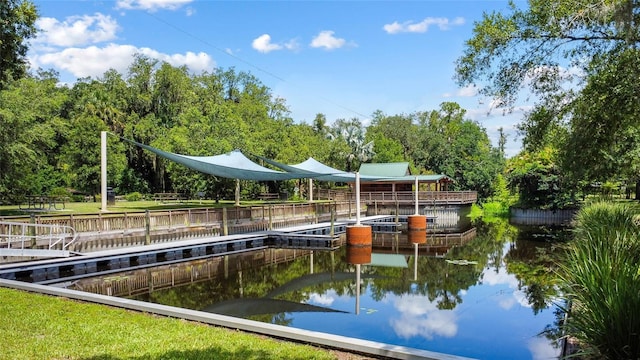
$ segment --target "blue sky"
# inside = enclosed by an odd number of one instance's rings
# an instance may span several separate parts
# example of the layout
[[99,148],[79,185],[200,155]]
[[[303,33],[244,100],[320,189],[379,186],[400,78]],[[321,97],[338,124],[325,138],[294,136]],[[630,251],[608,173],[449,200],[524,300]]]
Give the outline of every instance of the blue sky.
[[58,70],[62,82],[72,83],[79,77],[98,77],[112,67],[125,75],[135,53],[142,53],[178,66],[186,64],[193,73],[212,70],[217,67],[250,72],[271,89],[274,95],[284,98],[294,121],[311,123],[317,113],[325,114],[329,123],[340,118],[359,118],[366,126],[373,112],[379,110],[391,115],[438,109],[443,101],[456,101],[467,110],[467,117],[481,123],[496,146],[498,128],[503,127],[508,135],[507,155],[515,155],[521,146],[514,127],[530,104],[518,104],[512,113],[504,115],[502,110],[491,109],[495,99],[482,99],[473,88],[458,88],[453,80],[455,61],[462,53],[465,41],[471,37],[474,22],[481,19],[483,12],[506,10],[507,1],[489,0],[413,1],[238,1],[184,0],[34,0],[41,16],[37,25],[41,31],[39,36],[32,40],[29,58],[33,67]]

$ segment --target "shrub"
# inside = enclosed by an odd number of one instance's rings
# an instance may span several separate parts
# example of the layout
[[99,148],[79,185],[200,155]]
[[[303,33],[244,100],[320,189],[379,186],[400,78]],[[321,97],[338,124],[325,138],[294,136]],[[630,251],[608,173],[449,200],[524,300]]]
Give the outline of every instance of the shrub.
[[133,192],[126,195],[125,196],[125,200],[128,201],[138,201],[142,200],[143,197],[141,193],[137,192]]
[[49,192],[50,197],[51,196],[60,196],[69,197],[71,194],[66,188],[62,187],[58,187],[53,189]]
[[633,208],[619,203],[596,203],[585,207],[577,215],[574,237],[567,250],[566,261],[560,265],[561,270],[560,277],[567,297],[571,300],[570,317],[564,327],[566,334],[577,339],[580,344],[580,354],[605,359],[640,359],[640,228],[633,222],[637,215]]

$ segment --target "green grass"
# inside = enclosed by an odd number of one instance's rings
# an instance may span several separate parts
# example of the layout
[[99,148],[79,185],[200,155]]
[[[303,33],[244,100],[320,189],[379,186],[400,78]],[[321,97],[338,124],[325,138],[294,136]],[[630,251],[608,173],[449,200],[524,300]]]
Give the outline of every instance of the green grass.
[[161,317],[115,308],[4,288],[0,288],[0,333],[2,337],[0,344],[0,359],[103,359],[107,360],[124,359],[336,359],[336,354],[326,350],[265,337],[178,319]]

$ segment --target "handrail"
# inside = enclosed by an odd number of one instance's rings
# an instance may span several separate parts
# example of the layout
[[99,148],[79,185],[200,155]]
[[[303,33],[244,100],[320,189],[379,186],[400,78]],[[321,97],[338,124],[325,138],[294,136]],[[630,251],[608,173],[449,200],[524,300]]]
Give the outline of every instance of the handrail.
[[[18,223],[34,223],[42,225],[59,226],[66,226],[81,234],[111,232],[116,231],[120,232],[146,228],[148,226],[151,231],[217,224],[224,228],[225,223],[236,223],[258,219],[271,219],[275,222],[287,219],[300,218],[311,218],[327,217],[333,212],[339,217],[351,218],[356,208],[352,200],[345,196],[340,200],[334,199],[328,202],[268,204],[249,206],[237,206],[222,208],[184,208],[156,210],[148,211],[115,212],[92,214],[32,214],[28,217],[24,216],[0,217],[0,221],[10,221]],[[423,195],[428,197],[434,194],[442,198],[442,200],[436,200],[434,204],[467,204],[475,201],[477,192],[419,192],[420,203],[431,205],[431,197],[426,200],[422,199]],[[379,193],[385,200],[372,199],[374,193],[366,193],[361,197],[361,201],[365,206],[374,202],[401,203],[413,202],[414,192],[409,192]],[[467,199],[467,203],[455,199]],[[349,195],[346,191],[341,195]]]
[[8,249],[15,249],[17,243],[22,250],[33,247],[33,245],[47,245],[49,250],[54,250],[58,248],[61,250],[66,250],[77,240],[77,233],[72,227],[63,225],[55,224],[50,225],[46,224],[38,224],[15,222],[0,222],[0,247],[6,247]]
[[[419,200],[429,202],[468,203],[473,203],[477,201],[477,191],[419,191],[418,196]],[[415,191],[396,191],[394,192],[361,192],[360,197],[362,201],[402,202],[411,202],[415,201]],[[333,191],[318,192],[318,198],[325,197],[335,200],[346,200],[355,198],[355,193],[348,191],[341,191],[331,190]]]

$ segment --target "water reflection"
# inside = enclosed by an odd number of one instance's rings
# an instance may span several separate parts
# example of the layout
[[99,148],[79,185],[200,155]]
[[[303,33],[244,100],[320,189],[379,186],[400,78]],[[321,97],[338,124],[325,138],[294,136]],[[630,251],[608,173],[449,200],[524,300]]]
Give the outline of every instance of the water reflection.
[[[554,357],[558,355],[556,324],[559,318],[552,305],[557,292],[552,274],[557,241],[531,235],[535,233],[502,222],[464,229],[456,233],[429,232],[425,244],[410,241],[406,235],[390,234],[377,234],[374,238],[370,262],[358,264],[353,261],[354,255],[343,248],[335,252],[315,252],[275,249],[121,274],[107,278],[79,281],[78,287],[99,289],[98,284],[110,284],[113,292],[117,283],[142,284],[147,287],[146,293],[132,293],[131,298],[199,310],[210,311],[267,322],[470,357],[498,359],[537,359]],[[170,273],[176,286],[162,289],[154,281],[168,282]]]

